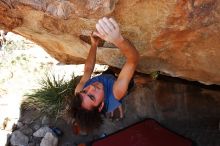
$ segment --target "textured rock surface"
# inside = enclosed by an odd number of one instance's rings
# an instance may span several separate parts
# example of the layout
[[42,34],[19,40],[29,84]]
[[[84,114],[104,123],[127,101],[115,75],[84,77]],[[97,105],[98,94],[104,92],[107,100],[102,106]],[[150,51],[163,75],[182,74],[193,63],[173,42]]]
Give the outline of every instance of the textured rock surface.
[[40,146],[57,146],[58,142],[58,138],[51,133],[49,132],[48,131],[42,140],[40,144]]
[[200,84],[192,83],[180,79],[167,77],[165,76],[160,76],[158,80],[150,80],[143,86],[138,85],[133,91],[125,100],[129,106],[131,114],[133,112],[137,114],[137,116],[141,118],[146,117],[150,117],[162,122],[163,121],[185,121],[186,123],[195,122],[202,122],[207,121],[205,122],[210,123],[206,125],[212,126],[211,122],[215,121],[215,126],[217,129],[219,119],[218,115],[220,114],[220,90],[219,86],[214,85],[210,86]]
[[33,133],[33,136],[38,137],[44,137],[45,136],[47,132],[51,132],[51,129],[49,127],[45,126],[46,127],[41,127],[40,129]]
[[14,131],[11,136],[10,141],[11,145],[15,146],[19,146],[28,145],[28,137],[23,134],[23,133],[18,130],[16,131]]
[[[198,81],[207,84],[220,84],[220,63],[220,27],[219,23],[220,19],[220,7],[219,0],[150,0],[146,1],[136,0],[96,0],[92,1],[86,0],[68,0],[64,1],[52,0],[42,0],[38,1],[32,0],[0,0],[0,28],[9,30],[19,34],[37,43],[45,49],[50,54],[63,63],[75,63],[73,64],[83,63],[88,53],[89,47],[88,36],[94,29],[95,24],[98,18],[105,16],[110,16],[115,18],[121,26],[123,35],[134,43],[141,55],[141,60],[136,70],[144,73],[149,73],[153,71],[160,71],[165,74],[190,80]],[[124,62],[124,59],[118,50],[109,44],[105,43],[98,51],[97,58],[98,63],[106,64],[121,68]]]

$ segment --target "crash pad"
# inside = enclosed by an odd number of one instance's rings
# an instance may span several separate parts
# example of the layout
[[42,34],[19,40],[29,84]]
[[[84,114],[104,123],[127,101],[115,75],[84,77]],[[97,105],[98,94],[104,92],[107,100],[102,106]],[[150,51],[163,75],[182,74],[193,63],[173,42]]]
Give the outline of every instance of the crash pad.
[[193,142],[191,140],[184,137],[176,133],[171,131],[163,126],[158,122],[152,119],[146,119],[126,128],[117,132],[100,139],[93,141],[91,145],[94,146],[192,146]]

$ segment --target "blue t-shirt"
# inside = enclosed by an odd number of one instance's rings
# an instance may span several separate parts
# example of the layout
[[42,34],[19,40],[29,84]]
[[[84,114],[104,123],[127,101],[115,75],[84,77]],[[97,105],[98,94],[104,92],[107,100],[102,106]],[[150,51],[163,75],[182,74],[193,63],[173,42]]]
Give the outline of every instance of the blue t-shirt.
[[99,82],[103,84],[104,86],[104,96],[105,100],[104,101],[105,105],[104,108],[105,112],[110,112],[114,111],[117,107],[121,105],[121,99],[120,101],[116,99],[113,93],[113,85],[116,79],[113,75],[109,74],[104,74],[94,77],[87,81],[85,85],[84,84],[84,88],[91,84],[95,82]]

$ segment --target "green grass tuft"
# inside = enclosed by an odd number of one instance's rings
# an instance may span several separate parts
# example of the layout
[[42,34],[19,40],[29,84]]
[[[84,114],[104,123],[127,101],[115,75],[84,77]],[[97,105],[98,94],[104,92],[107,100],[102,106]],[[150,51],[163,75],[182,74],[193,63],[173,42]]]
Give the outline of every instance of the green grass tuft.
[[77,78],[73,75],[71,80],[69,81],[65,81],[64,78],[55,77],[55,75],[46,75],[40,82],[40,88],[32,91],[34,92],[30,94],[26,94],[27,98],[22,102],[21,107],[21,111],[22,111],[35,108],[43,113],[45,113],[52,116],[58,117],[62,115],[65,108],[66,98],[67,97],[72,94],[76,86],[77,82]]

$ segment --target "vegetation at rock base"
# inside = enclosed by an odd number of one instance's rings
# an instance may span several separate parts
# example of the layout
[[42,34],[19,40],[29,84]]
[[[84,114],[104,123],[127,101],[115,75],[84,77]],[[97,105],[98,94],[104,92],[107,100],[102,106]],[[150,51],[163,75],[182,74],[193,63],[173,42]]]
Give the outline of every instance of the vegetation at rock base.
[[34,89],[32,93],[26,94],[27,98],[22,102],[21,107],[21,111],[35,108],[34,109],[38,110],[43,113],[53,116],[57,118],[63,115],[64,114],[65,106],[68,97],[72,94],[75,87],[76,87],[77,81],[78,78],[73,75],[71,80],[67,81],[64,80],[64,77],[60,78],[59,76],[57,77],[54,75],[45,75],[45,77],[39,82],[40,84],[40,88],[38,89]]
[[150,74],[151,78],[155,80],[159,77],[160,73],[160,71],[155,71],[151,73]]

